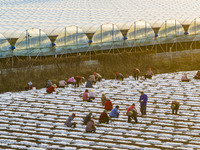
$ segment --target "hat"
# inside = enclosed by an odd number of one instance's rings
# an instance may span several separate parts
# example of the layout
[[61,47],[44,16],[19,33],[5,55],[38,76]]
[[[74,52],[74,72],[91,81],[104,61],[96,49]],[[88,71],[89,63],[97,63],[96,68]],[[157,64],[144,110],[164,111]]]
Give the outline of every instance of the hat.
[[95,90],[91,89],[91,93],[92,92]]
[[32,85],[32,84],[31,80],[29,83],[28,81],[28,85]]

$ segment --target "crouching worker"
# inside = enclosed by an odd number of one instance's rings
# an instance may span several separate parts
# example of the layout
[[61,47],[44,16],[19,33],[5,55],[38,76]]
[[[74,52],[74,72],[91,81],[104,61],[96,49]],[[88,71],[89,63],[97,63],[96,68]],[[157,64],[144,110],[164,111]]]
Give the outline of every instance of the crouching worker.
[[52,86],[52,83],[49,79],[46,84],[46,88],[50,88],[48,87]]
[[134,80],[138,80],[139,79],[140,71],[138,68],[134,68],[133,73],[133,77],[136,79]]
[[123,81],[124,77],[121,73],[116,72],[115,77],[116,81],[117,80]]
[[86,132],[91,133],[96,131],[96,129],[95,124],[93,119],[90,119],[90,121],[88,121],[86,128]]
[[154,74],[150,67],[149,68],[149,69],[145,75],[145,79],[148,78],[148,79],[152,79],[152,77]]
[[84,119],[84,125],[88,125],[87,124],[91,119],[92,115],[91,111]]
[[91,76],[90,74],[89,79],[92,83],[93,86],[96,82],[96,79],[94,74],[92,75]]
[[76,127],[76,122],[72,122],[72,121],[75,117],[75,113],[73,113],[73,114],[69,116],[65,123],[66,126],[71,127]]
[[94,93],[92,88],[91,91],[89,94],[89,101],[90,101],[94,100],[96,96],[95,91]]
[[137,112],[135,108],[135,104],[132,104],[128,109],[126,115],[128,115],[128,122],[130,123],[132,118],[133,120],[134,118],[136,124],[138,122],[137,117]]
[[87,88],[93,88],[93,84],[91,80],[88,79],[86,85]]
[[184,74],[181,79],[182,82],[189,82],[191,80],[187,78],[187,74]]
[[55,89],[58,87],[56,86],[58,85],[54,84],[53,85],[47,88],[46,92],[49,94],[53,93],[54,91],[55,93]]
[[74,85],[76,81],[74,78],[75,77],[72,77],[67,80],[67,84],[71,84]]
[[198,71],[194,77],[194,79],[200,79],[200,71]]
[[76,76],[74,77],[75,81],[75,87],[79,87],[80,83],[82,83],[82,82],[84,79],[84,77],[80,76]]
[[180,103],[177,101],[172,101],[171,105],[172,113],[173,115],[175,110],[175,112],[176,116],[179,109]]
[[59,88],[63,88],[67,85],[66,84],[65,80],[61,80],[60,82],[59,80]]
[[83,94],[83,98],[82,96],[83,101],[91,102],[93,101],[89,99],[88,90],[87,88]]
[[120,113],[118,109],[119,109],[119,106],[117,106],[111,110],[110,114],[109,114],[111,118],[118,118],[119,117],[119,113]]
[[107,111],[111,111],[113,109],[113,105],[109,98],[108,98],[106,102],[105,101],[105,105],[104,109]]
[[32,82],[30,82],[32,81],[28,82],[27,87],[26,85],[25,90],[32,90],[33,88]]
[[102,106],[104,106],[106,101],[107,101],[107,99],[105,93],[103,93],[101,99]]
[[99,118],[99,123],[107,123],[108,125],[109,121],[109,118],[105,109],[101,114]]

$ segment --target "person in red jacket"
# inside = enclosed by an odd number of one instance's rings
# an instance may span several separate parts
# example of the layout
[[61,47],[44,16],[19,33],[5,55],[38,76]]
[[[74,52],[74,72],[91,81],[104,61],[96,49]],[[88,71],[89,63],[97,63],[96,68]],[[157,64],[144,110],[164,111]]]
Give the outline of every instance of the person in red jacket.
[[80,76],[75,76],[74,78],[76,82],[75,83],[75,87],[79,87],[80,83],[84,80],[84,77]]
[[137,117],[137,113],[134,102],[128,109],[126,114],[128,117],[128,121],[126,121],[130,123],[132,118],[133,120],[134,118],[136,124],[138,122]]
[[107,99],[107,101],[105,103],[105,110],[110,111],[113,109],[113,105],[111,101],[109,100],[111,99]]
[[57,85],[55,84],[52,86],[48,87],[46,92],[49,94],[53,93],[54,91],[55,93],[55,88],[57,88]]
[[109,118],[105,109],[101,114],[99,118],[99,123],[107,123],[108,124],[110,119]]
[[127,115],[128,115],[129,110],[131,109],[135,109],[135,104],[133,103],[127,110],[126,116]]

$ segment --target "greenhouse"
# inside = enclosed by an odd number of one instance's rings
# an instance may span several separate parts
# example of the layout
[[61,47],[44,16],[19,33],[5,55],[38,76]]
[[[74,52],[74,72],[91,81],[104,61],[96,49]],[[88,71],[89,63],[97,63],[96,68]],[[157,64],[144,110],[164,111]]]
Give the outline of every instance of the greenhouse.
[[200,35],[200,18],[199,1],[193,0],[178,1],[170,0],[164,2],[161,0],[152,1],[138,0],[95,0],[91,1],[85,0],[78,1],[74,0],[8,0],[10,1],[0,0],[0,4],[1,8],[0,13],[0,58],[3,58],[15,56],[36,56],[59,55],[72,53],[76,53],[92,51],[139,47],[150,46],[155,47],[155,45],[160,45],[164,51],[163,45],[166,44],[173,46],[176,42],[184,45],[183,42],[189,42],[187,47],[182,46],[184,50],[193,47],[197,48]]

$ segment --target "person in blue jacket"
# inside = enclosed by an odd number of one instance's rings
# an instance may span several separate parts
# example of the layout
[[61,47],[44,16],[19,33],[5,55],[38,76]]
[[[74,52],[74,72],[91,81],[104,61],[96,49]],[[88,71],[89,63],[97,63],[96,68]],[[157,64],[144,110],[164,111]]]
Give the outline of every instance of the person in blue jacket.
[[141,92],[141,95],[139,100],[140,104],[140,110],[142,114],[142,115],[146,115],[146,107],[148,99],[148,96],[145,94],[143,93],[145,92]]
[[119,106],[116,106],[116,107],[112,109],[109,115],[111,118],[118,118],[119,114],[120,113],[118,109],[119,109]]

